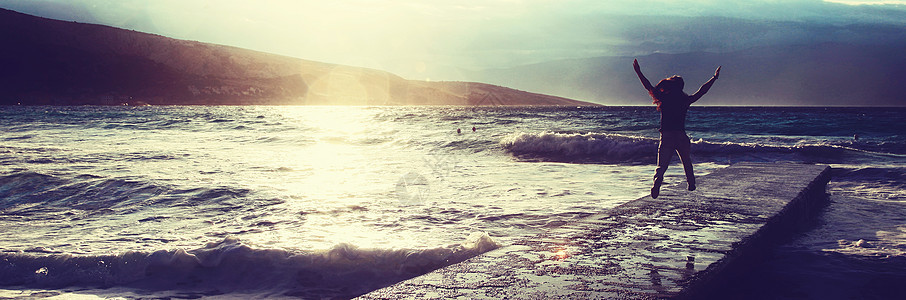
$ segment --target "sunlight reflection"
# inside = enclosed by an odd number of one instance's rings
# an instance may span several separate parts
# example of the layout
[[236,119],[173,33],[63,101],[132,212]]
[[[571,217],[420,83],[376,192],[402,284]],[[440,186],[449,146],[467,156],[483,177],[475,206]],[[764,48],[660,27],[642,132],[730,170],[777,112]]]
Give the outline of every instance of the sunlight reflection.
[[[398,206],[398,201],[387,197],[399,176],[372,162],[376,159],[389,160],[386,153],[374,149],[374,135],[388,135],[381,122],[375,120],[380,111],[362,107],[331,107],[306,106],[302,107],[280,107],[284,122],[292,124],[294,129],[306,131],[299,134],[311,139],[315,143],[287,144],[274,151],[279,157],[278,162],[289,171],[274,174],[272,182],[290,198],[300,201],[287,201],[286,208],[297,212],[293,227],[300,226],[305,228],[285,230],[286,235],[261,237],[291,247],[324,249],[345,243],[364,248],[393,248],[414,247],[420,243],[395,231],[375,230],[373,223],[381,219],[386,203]],[[298,236],[300,231],[308,235],[302,238]]]
[[550,250],[553,252],[553,256],[550,259],[560,261],[564,260],[570,256],[570,254],[566,246],[560,245],[559,245]]
[[315,133],[326,133],[347,135],[362,134],[368,126],[368,121],[372,118],[374,113],[369,111],[366,107],[343,107],[321,106],[312,107],[308,106],[300,106],[298,107],[287,107],[283,114],[287,117],[305,125]]

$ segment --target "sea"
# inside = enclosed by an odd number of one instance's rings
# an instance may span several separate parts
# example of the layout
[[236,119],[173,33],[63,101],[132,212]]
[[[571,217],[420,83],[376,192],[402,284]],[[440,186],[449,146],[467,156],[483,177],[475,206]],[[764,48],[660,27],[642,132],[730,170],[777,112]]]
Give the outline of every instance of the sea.
[[[347,299],[452,264],[647,195],[655,168],[659,115],[653,106],[541,107],[158,106],[0,106],[0,298],[26,299],[115,298],[229,299],[268,298]],[[827,204],[812,222],[775,246],[752,272],[738,277],[717,296],[726,299],[880,299],[906,296],[906,108],[830,107],[692,107],[686,121],[697,176],[740,162],[787,162],[831,165]],[[686,185],[681,165],[675,157],[664,185]]]

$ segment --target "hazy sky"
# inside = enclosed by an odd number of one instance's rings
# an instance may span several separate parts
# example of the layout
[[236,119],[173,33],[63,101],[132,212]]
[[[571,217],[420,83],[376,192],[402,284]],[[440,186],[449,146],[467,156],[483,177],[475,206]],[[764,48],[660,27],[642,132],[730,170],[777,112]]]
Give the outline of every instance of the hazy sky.
[[682,1],[644,0],[638,1],[560,0],[360,0],[340,1],[274,0],[255,1],[235,0],[117,0],[101,1],[79,0],[0,0],[0,7],[51,18],[103,24],[184,39],[230,45],[313,60],[383,69],[410,78],[459,79],[455,70],[505,67],[559,59],[619,55],[641,55],[655,52],[728,51],[765,44],[832,41],[882,43],[891,38],[874,27],[893,28],[899,35],[906,24],[906,1],[812,0],[775,1],[769,0],[728,1],[716,0]]

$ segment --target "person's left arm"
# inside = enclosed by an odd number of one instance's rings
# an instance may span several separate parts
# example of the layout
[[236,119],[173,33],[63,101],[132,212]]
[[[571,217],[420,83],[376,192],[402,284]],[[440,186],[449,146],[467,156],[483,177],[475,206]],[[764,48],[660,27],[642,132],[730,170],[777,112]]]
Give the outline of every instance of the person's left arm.
[[700,89],[692,95],[690,97],[690,103],[696,102],[698,100],[705,94],[707,93],[715,81],[718,79],[721,68],[720,65],[716,70],[712,78],[700,87]]

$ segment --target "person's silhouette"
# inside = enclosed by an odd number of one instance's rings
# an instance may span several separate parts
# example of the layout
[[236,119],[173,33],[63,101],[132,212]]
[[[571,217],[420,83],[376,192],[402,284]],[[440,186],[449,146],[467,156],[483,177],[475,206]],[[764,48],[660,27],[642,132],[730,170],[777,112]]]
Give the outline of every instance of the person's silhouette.
[[692,95],[688,95],[683,92],[684,83],[682,77],[675,75],[660,81],[656,86],[652,86],[648,79],[642,74],[638,61],[634,59],[633,67],[644,87],[649,93],[660,114],[660,140],[658,148],[657,168],[655,173],[653,186],[651,190],[651,198],[658,197],[664,174],[675,151],[679,156],[683,165],[688,184],[688,188],[691,192],[696,189],[695,179],[690,154],[691,142],[685,131],[685,119],[689,106],[698,100],[708,91],[719,76],[721,67],[717,68],[712,78],[702,85],[700,89]]

